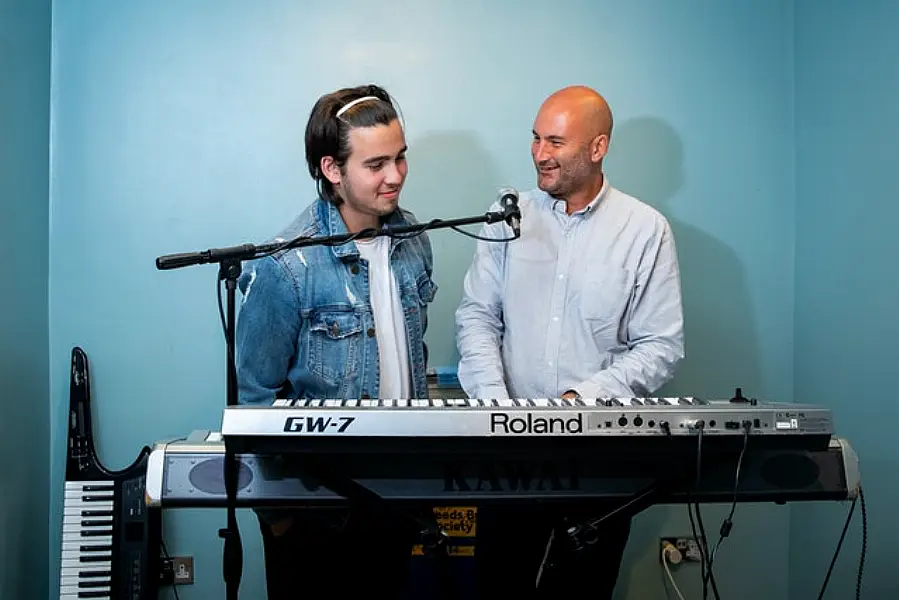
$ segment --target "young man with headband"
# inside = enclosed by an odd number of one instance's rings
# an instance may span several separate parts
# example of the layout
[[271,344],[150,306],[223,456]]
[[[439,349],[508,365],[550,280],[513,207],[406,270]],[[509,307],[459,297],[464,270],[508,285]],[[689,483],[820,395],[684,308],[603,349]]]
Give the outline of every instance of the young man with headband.
[[[426,234],[393,238],[383,235],[332,246],[324,245],[291,249],[249,262],[239,280],[242,296],[237,328],[237,372],[240,404],[271,405],[276,398],[307,399],[427,398],[425,333],[427,326],[427,308],[437,290],[432,278],[432,250]],[[318,187],[318,197],[275,240],[288,241],[298,236],[323,237],[416,223],[412,214],[399,207],[399,197],[408,172],[404,131],[389,94],[379,86],[370,85],[338,90],[323,96],[314,105],[306,127],[305,142],[307,166]],[[258,511],[264,547],[268,599],[295,598],[305,582],[321,581],[351,598],[363,593],[392,592],[391,597],[402,597],[416,530],[412,523],[391,515],[353,510],[288,510]]]

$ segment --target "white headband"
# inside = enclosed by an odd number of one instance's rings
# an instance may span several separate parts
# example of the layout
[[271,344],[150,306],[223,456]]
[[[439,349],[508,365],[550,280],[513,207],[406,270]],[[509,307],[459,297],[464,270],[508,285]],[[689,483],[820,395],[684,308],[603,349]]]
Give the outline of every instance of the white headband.
[[374,96],[365,96],[352,101],[343,106],[341,109],[339,109],[335,116],[338,118],[349,109],[358,104],[365,101],[372,100],[381,100]]

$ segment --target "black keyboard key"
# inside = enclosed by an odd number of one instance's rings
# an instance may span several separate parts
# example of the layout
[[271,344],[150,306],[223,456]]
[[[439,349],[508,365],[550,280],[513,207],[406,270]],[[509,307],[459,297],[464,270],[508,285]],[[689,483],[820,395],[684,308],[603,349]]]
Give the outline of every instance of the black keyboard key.
[[102,555],[83,556],[79,558],[80,562],[112,562],[112,554],[100,554]]

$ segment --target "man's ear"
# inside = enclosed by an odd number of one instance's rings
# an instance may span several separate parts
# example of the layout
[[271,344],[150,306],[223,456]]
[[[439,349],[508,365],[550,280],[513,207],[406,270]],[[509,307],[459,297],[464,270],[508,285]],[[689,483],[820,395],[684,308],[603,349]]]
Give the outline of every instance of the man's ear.
[[591,158],[595,163],[600,161],[607,155],[609,144],[609,135],[601,134],[594,138],[591,144]]
[[340,168],[332,156],[325,156],[321,158],[320,165],[321,170],[324,176],[334,185],[340,184],[341,178]]

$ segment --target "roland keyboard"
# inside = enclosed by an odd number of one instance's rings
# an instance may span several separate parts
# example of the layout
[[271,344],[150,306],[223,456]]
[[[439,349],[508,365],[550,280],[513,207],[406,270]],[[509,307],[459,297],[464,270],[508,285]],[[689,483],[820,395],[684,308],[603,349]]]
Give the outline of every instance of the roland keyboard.
[[[562,503],[573,508],[592,505],[598,500],[628,501],[660,481],[671,481],[672,475],[686,466],[687,472],[655,497],[650,504],[675,504],[691,502],[764,502],[839,501],[856,497],[859,484],[858,458],[848,441],[834,437],[824,448],[816,450],[763,448],[750,438],[740,465],[739,486],[734,485],[739,454],[704,451],[700,481],[694,485],[695,456],[684,457],[669,453],[654,455],[623,453],[610,458],[600,453],[573,456],[542,447],[532,454],[485,455],[474,450],[468,453],[415,452],[370,454],[362,450],[337,456],[309,454],[278,456],[252,453],[237,455],[239,472],[236,494],[237,507],[342,507],[349,501],[331,487],[325,479],[348,478],[394,504],[484,505],[495,502],[510,506],[537,501]],[[218,508],[227,506],[222,474],[225,449],[221,433],[197,430],[185,440],[157,443],[149,458],[146,491],[148,506],[164,508]]]
[[724,400],[705,400],[693,397],[662,398],[538,399],[350,399],[276,400],[272,406],[244,405],[224,408],[221,433],[230,451],[255,453],[340,452],[344,449],[399,451],[446,451],[452,448],[475,447],[483,451],[506,453],[520,449],[549,447],[574,451],[644,450],[656,452],[686,445],[694,447],[700,434],[704,443],[740,448],[745,434],[770,448],[826,449],[834,432],[830,410],[812,405]]

